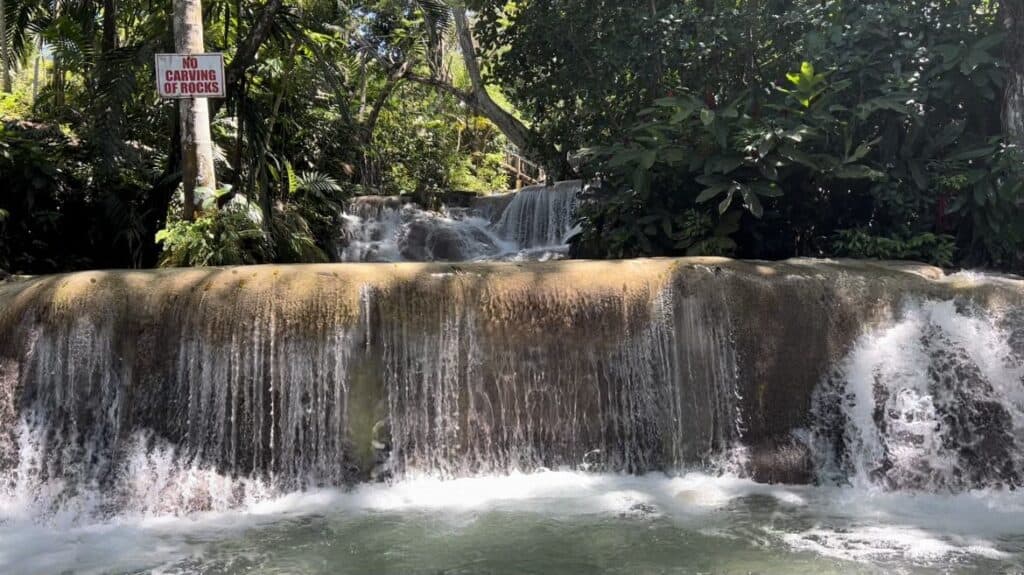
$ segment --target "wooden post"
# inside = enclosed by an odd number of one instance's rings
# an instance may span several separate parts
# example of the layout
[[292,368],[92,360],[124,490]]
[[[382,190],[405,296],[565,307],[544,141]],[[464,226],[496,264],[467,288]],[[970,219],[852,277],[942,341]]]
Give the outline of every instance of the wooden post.
[[[205,188],[211,192],[216,189],[216,180],[208,103],[206,98],[179,99],[182,142],[182,173],[184,193],[184,203],[183,218],[188,221],[194,220],[196,211],[196,188]],[[201,0],[174,0],[174,30],[176,51],[181,54],[195,54],[204,52],[203,24]]]

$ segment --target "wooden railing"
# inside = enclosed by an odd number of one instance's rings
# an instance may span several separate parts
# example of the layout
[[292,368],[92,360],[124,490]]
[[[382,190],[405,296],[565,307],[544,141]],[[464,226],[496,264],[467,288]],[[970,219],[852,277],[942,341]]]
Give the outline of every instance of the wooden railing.
[[515,147],[510,145],[505,147],[504,154],[503,166],[515,180],[515,189],[530,185],[540,185],[547,183],[547,176],[543,167],[523,156],[521,152]]

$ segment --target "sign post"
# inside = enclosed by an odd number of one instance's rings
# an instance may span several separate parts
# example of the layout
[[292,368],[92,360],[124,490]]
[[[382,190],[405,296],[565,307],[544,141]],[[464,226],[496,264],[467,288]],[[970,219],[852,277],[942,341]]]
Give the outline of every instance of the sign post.
[[156,77],[157,89],[161,97],[177,99],[179,104],[182,158],[182,174],[184,197],[183,220],[190,221],[194,219],[196,210],[196,189],[204,189],[211,193],[216,190],[216,180],[208,103],[208,97],[223,97],[226,89],[222,54],[204,54],[203,24],[201,0],[173,0],[173,20],[176,54],[157,54],[156,59]]

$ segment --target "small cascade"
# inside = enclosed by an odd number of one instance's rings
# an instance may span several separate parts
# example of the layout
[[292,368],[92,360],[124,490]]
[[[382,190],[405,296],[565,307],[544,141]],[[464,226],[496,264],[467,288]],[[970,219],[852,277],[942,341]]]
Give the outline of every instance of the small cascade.
[[1024,317],[1019,312],[994,315],[965,301],[907,301],[892,322],[861,335],[851,352],[820,387],[815,397],[812,442],[822,477],[867,487],[944,491],[1021,486],[1024,479]]
[[438,213],[409,208],[398,236],[402,260],[426,262],[431,261],[445,261],[449,262],[490,260],[510,251],[513,247],[496,235],[489,227],[489,222],[472,214],[453,210]]
[[579,202],[580,182],[576,181],[559,182],[552,187],[541,186],[527,187],[518,192],[504,211],[496,225],[496,229],[501,236],[513,241],[522,249],[531,249],[560,246],[566,244],[575,225],[575,215]]
[[343,234],[339,256],[340,261],[351,262],[385,262],[402,261],[399,243],[399,233],[403,224],[406,203],[398,197],[366,196],[354,199],[350,202],[342,216],[343,223],[342,230]]
[[353,200],[343,215],[343,235],[338,251],[340,262],[355,262],[538,260],[560,259],[568,252],[567,241],[575,222],[575,213],[582,184],[577,181],[559,183],[551,187],[534,186],[512,194],[478,198],[469,209],[444,209],[439,212],[426,211],[414,204],[392,197],[367,196]]
[[[476,261],[493,259],[515,248],[494,234],[488,221],[467,210],[427,211],[412,203],[384,202],[390,198],[364,197],[356,200],[343,217],[344,227],[342,247],[338,250],[340,260],[346,262],[457,261]],[[374,208],[366,210],[367,202]]]

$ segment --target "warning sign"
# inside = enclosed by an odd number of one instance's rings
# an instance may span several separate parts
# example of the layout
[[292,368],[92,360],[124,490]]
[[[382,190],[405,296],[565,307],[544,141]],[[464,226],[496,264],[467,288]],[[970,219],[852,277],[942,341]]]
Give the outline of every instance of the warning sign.
[[177,99],[188,98],[225,98],[225,90],[223,53],[208,53],[204,54],[156,54],[156,82],[159,95],[163,98]]

